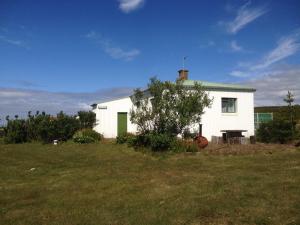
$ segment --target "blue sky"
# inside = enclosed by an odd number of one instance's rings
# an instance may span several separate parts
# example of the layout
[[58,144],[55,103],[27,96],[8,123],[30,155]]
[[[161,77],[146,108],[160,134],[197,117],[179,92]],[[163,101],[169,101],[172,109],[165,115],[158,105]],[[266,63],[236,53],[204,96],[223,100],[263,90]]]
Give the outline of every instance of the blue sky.
[[[300,99],[300,91],[295,84],[300,75],[300,59],[299,55],[300,45],[300,4],[299,0],[275,1],[214,1],[180,0],[173,1],[147,0],[57,1],[9,0],[1,0],[0,5],[0,99],[4,102],[0,108],[0,115],[39,107],[46,108],[40,102],[51,101],[51,97],[60,94],[76,97],[68,103],[63,101],[60,106],[74,103],[82,95],[81,105],[121,94],[128,94],[132,88],[146,86],[149,78],[155,75],[162,80],[176,80],[178,71],[182,66],[182,57],[187,56],[186,66],[190,71],[190,79],[203,80],[218,82],[236,82],[254,85],[258,90],[256,95],[257,105],[265,105],[280,104],[283,93],[287,90],[293,90]],[[22,102],[30,102],[31,107],[14,108],[16,104],[22,104]],[[50,97],[34,102],[40,95],[36,93],[45,93]],[[280,92],[269,88],[281,84]],[[261,86],[263,82],[269,85]]]

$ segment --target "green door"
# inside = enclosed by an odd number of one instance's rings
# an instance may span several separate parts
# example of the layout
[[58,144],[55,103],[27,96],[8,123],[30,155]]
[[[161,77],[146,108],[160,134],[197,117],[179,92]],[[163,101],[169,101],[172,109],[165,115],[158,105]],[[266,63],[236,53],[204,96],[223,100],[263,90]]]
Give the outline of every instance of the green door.
[[122,134],[127,132],[127,113],[125,112],[118,112],[118,122],[117,126],[118,130],[118,137],[121,133]]

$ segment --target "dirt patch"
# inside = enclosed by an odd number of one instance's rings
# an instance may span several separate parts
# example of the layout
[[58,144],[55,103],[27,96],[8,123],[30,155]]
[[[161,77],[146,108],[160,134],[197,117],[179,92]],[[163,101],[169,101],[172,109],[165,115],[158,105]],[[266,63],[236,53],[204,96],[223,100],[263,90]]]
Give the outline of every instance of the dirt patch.
[[295,149],[297,148],[292,145],[272,144],[267,144],[261,143],[244,145],[236,144],[212,144],[210,143],[205,149],[201,150],[200,151],[200,152],[210,154],[227,154],[236,155],[247,154],[262,153],[271,154],[275,152],[282,151],[297,150]]

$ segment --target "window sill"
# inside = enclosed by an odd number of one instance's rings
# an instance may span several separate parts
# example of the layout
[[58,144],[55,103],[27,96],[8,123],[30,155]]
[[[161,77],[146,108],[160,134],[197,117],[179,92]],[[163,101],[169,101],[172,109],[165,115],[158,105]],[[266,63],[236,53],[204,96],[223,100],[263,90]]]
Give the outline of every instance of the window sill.
[[238,113],[222,113],[222,116],[238,116]]

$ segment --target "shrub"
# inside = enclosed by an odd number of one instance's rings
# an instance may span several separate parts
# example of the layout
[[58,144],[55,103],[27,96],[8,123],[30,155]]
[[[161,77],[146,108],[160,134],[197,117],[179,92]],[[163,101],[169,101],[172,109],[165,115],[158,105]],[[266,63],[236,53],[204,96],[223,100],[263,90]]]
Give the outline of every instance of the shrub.
[[79,122],[74,116],[70,116],[65,114],[61,111],[56,117],[52,117],[52,116],[46,114],[37,116],[32,119],[35,129],[37,130],[35,136],[34,134],[34,138],[36,138],[44,143],[50,143],[54,140],[57,139],[55,140],[65,141],[71,139],[75,133],[79,128]]
[[36,113],[36,115],[31,115],[31,111],[28,112],[28,117],[26,121],[27,135],[27,137],[28,141],[32,141],[41,140],[40,137],[41,136],[40,134],[41,124],[46,120],[50,119],[50,115],[46,115],[45,113],[40,114]]
[[258,129],[256,133],[257,139],[259,141],[267,143],[279,143],[283,144],[286,143],[294,138],[294,135],[293,128],[290,122],[281,120],[275,120],[266,123],[262,123]]
[[174,152],[198,152],[199,150],[199,149],[196,143],[193,141],[184,140],[180,139],[176,139],[173,143],[171,147],[171,150]]
[[67,115],[61,112],[55,117],[50,115],[43,112],[40,114],[38,110],[35,115],[31,115],[31,112],[28,112],[28,117],[26,120],[20,119],[16,115],[14,120],[10,120],[7,115],[7,125],[5,129],[5,141],[8,143],[20,143],[28,141],[41,141],[44,143],[50,143],[55,139],[63,141],[70,139],[79,128],[79,120],[76,119],[76,117]]
[[162,133],[160,134],[155,133],[151,133],[147,135],[149,136],[145,138],[148,138],[150,146],[153,151],[162,151],[170,149],[170,146],[171,148],[173,141],[174,143],[175,138],[167,134]]
[[80,123],[80,127],[81,129],[88,128],[93,128],[93,127],[96,122],[96,114],[94,112],[90,111],[79,111],[78,114],[79,121]]
[[191,139],[187,140],[177,139],[176,137],[166,134],[148,133],[146,134],[141,134],[137,135],[129,134],[120,135],[117,139],[117,143],[127,143],[129,146],[137,148],[144,147],[149,148],[153,151],[165,151],[169,150],[175,152],[196,152],[199,150],[197,144],[193,141]]
[[0,138],[3,138],[5,134],[4,128],[2,127],[0,127]]
[[91,129],[84,129],[76,132],[73,137],[73,141],[76,143],[82,143],[80,144],[89,143],[93,143],[101,140],[103,137],[102,135]]
[[50,143],[54,140],[57,139],[59,139],[58,135],[56,133],[56,122],[49,116],[47,116],[42,119],[37,126],[37,140],[41,141],[44,143]]
[[131,133],[124,133],[122,134],[117,136],[116,141],[117,144],[122,144],[130,142],[132,142],[135,137],[135,135]]
[[82,131],[84,135],[84,136],[88,136],[91,137],[96,141],[101,141],[103,139],[103,135],[101,134],[100,134],[92,129],[83,129]]
[[7,125],[5,129],[5,135],[4,142],[7,143],[22,143],[27,141],[27,134],[26,129],[25,120],[21,119],[16,119],[14,120],[8,120]]
[[64,141],[65,141],[72,138],[75,133],[79,128],[80,126],[79,122],[76,118],[75,116],[71,116],[67,115],[62,112],[60,112],[54,121],[55,132],[57,136],[57,139]]
[[129,146],[137,148],[142,147],[148,147],[150,146],[150,142],[149,138],[151,136],[148,134],[140,134],[138,135],[129,137],[127,141],[127,142]]

